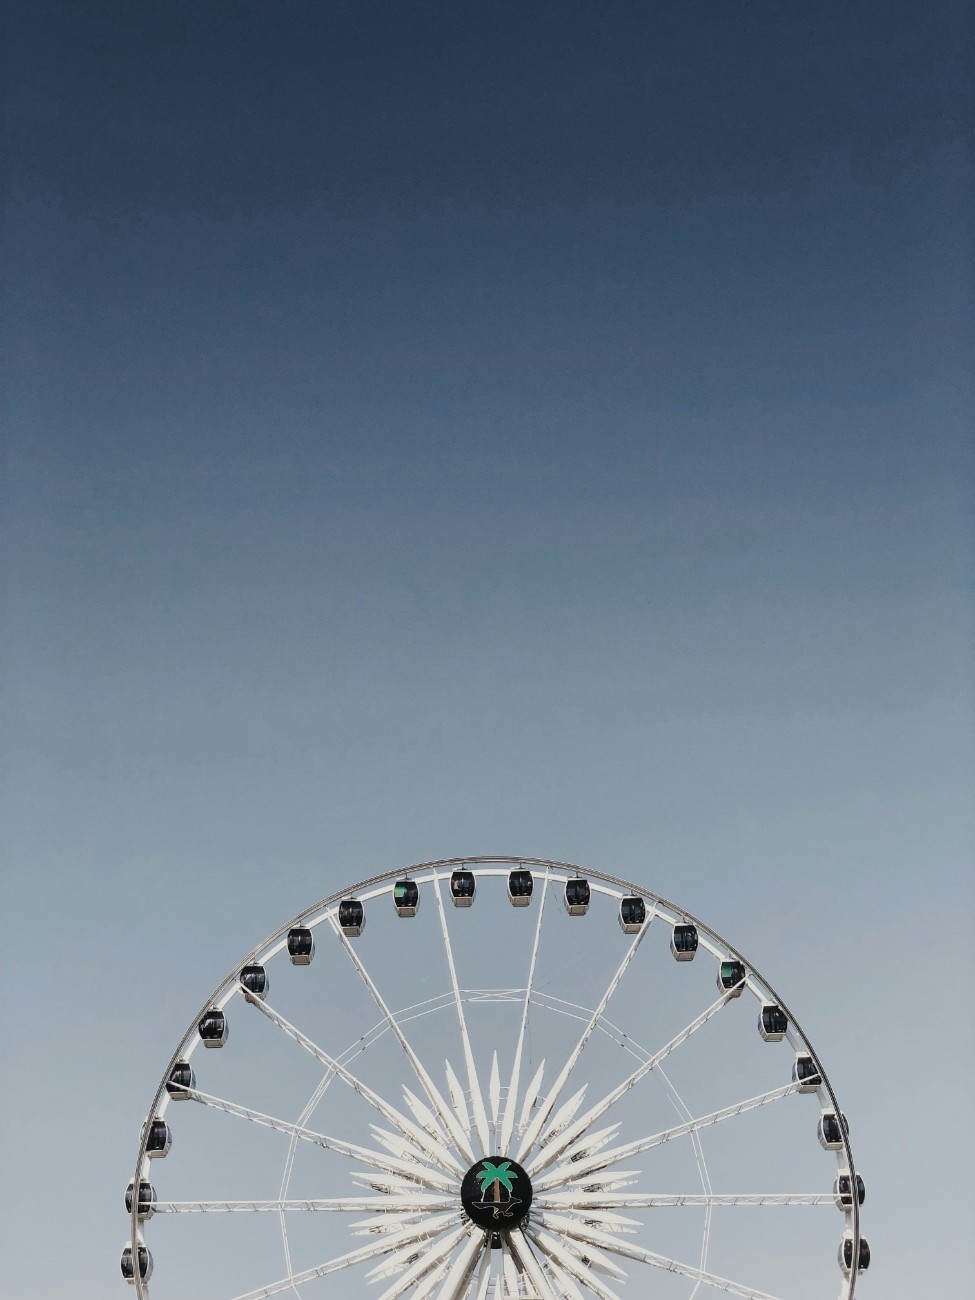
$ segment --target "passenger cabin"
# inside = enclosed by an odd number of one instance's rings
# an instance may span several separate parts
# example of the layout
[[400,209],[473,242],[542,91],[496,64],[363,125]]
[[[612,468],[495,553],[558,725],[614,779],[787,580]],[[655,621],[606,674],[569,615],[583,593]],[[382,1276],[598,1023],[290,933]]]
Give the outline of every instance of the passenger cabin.
[[195,1089],[195,1077],[194,1072],[189,1062],[185,1060],[180,1060],[173,1067],[166,1085],[167,1091],[170,1097],[175,1100],[183,1100],[188,1099],[189,1095],[188,1089]]
[[[842,1240],[838,1254],[838,1260],[843,1271],[847,1274],[851,1273],[853,1258],[853,1234],[847,1234]],[[870,1263],[870,1250],[866,1239],[861,1236],[859,1242],[859,1246],[857,1268],[859,1272],[866,1271]]]
[[287,941],[288,953],[293,965],[310,965],[313,958],[315,949],[314,938],[311,929],[305,926],[296,926],[289,930]]
[[590,901],[591,893],[590,886],[587,880],[581,878],[566,880],[564,895],[565,906],[569,916],[582,916],[587,913]]
[[158,1117],[150,1120],[146,1146],[146,1155],[152,1159],[165,1157],[170,1151],[172,1144],[172,1132],[166,1121]]
[[459,869],[452,872],[450,880],[450,890],[453,903],[457,907],[472,907],[476,886],[475,877],[472,871],[464,869]]
[[718,969],[717,984],[718,988],[736,998],[741,994],[746,976],[746,971],[743,963],[737,960],[727,960],[721,962]]
[[689,961],[693,959],[698,947],[698,932],[695,925],[688,923],[679,923],[674,926],[671,938],[671,951],[677,961]]
[[[143,1180],[139,1182],[137,1215],[140,1220],[149,1218],[153,1215],[156,1198],[154,1189],[148,1181]],[[131,1214],[133,1202],[134,1182],[130,1182],[127,1187],[124,1200],[126,1212]]]
[[833,1111],[822,1112],[819,1122],[818,1133],[820,1144],[827,1150],[838,1150],[842,1148],[844,1136],[849,1133],[849,1125],[844,1115],[837,1116]]
[[247,1001],[264,1000],[269,990],[269,982],[265,968],[260,964],[245,965],[240,972],[239,981]]
[[364,911],[361,901],[354,899],[346,899],[339,904],[338,915],[339,926],[346,937],[357,937],[361,935],[365,925]]
[[205,1012],[198,1025],[199,1033],[205,1047],[214,1049],[223,1047],[227,1041],[229,1030],[226,1016],[219,1008],[211,1008]]
[[121,1272],[124,1279],[130,1283],[134,1283],[136,1265],[141,1280],[148,1281],[152,1273],[153,1263],[151,1254],[145,1246],[140,1244],[137,1248],[134,1259],[131,1243],[123,1249],[120,1264]]
[[793,1066],[792,1076],[793,1082],[797,1083],[799,1092],[812,1092],[821,1085],[821,1077],[811,1055],[804,1053],[798,1053]]
[[508,896],[512,905],[517,907],[528,906],[531,900],[533,889],[533,880],[530,870],[514,870],[509,873],[508,882]]
[[767,1003],[762,1005],[758,1022],[759,1031],[764,1041],[781,1041],[788,1028],[788,1018],[782,1008],[775,1004]]
[[644,899],[639,896],[627,896],[621,900],[619,916],[619,922],[622,932],[629,934],[638,933],[643,927],[646,921],[646,907]]
[[[852,1208],[853,1200],[851,1179],[848,1171],[838,1175],[834,1183],[834,1197],[837,1208],[844,1210]],[[855,1178],[857,1199],[857,1205],[863,1206],[865,1198],[865,1183],[858,1173]]]
[[416,916],[419,899],[419,892],[417,883],[413,880],[405,879],[396,883],[393,892],[394,904],[398,917],[407,918]]

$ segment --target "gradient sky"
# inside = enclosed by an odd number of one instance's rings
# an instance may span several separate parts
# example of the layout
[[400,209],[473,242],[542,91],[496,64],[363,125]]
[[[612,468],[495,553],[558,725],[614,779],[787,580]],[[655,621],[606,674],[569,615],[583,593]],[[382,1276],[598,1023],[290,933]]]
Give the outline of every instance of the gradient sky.
[[117,1265],[138,1128],[170,1051],[208,990],[261,936],[316,899],[372,872],[442,855],[499,851],[565,858],[632,878],[698,912],[753,958],[803,1018],[844,1101],[868,1186],[865,1227],[875,1253],[864,1300],[962,1294],[973,1278],[970,987],[973,926],[972,529],[969,32],[963,3],[523,3],[15,0],[7,6],[3,349],[4,1001],[0,1279],[12,1300],[126,1296]]

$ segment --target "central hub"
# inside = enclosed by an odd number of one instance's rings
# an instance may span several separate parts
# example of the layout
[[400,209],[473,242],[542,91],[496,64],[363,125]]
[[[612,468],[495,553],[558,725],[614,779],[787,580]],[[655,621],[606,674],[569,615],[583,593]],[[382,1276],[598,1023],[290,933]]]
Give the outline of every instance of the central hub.
[[483,1229],[496,1232],[510,1230],[521,1224],[529,1212],[533,1194],[530,1180],[524,1169],[513,1160],[500,1156],[481,1159],[469,1169],[461,1184],[461,1199],[464,1210],[474,1224]]

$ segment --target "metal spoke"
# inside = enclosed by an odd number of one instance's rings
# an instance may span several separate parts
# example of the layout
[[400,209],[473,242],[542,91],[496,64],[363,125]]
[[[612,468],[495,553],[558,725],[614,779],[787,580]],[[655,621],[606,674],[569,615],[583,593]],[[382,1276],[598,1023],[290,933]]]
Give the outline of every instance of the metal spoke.
[[500,1151],[506,1151],[511,1140],[514,1126],[520,1075],[530,1002],[533,986],[541,930],[550,877],[547,870],[543,880],[542,889],[529,965],[520,1025],[502,1124],[500,1143]]
[[445,953],[447,959],[469,1083],[475,1130],[484,1156],[491,1152],[491,1144],[487,1118],[466,1022],[447,923],[442,893],[442,883],[438,876],[435,889]]
[[342,1081],[371,1105],[437,1164],[448,1172],[463,1173],[463,1167],[450,1152],[427,1131],[421,1129],[318,1045],[262,999],[249,999],[266,1017],[319,1062],[335,1073]]
[[626,1079],[597,1102],[542,1149],[527,1169],[530,1174],[540,1172],[555,1160],[614,1105],[678,1047],[684,1043],[713,1016],[727,1004],[729,996],[726,992],[703,1012],[677,1033],[673,1038],[629,1075]]
[[511,1250],[516,1262],[523,1273],[527,1274],[538,1292],[539,1300],[558,1300],[533,1251],[527,1238],[522,1233],[512,1232],[508,1239]]
[[645,1138],[608,1150],[580,1162],[558,1166],[552,1173],[535,1183],[535,1191],[542,1191],[576,1181],[591,1173],[608,1167],[678,1137],[686,1135],[791,1095],[798,1091],[798,1083],[791,1083],[659,1132]]
[[586,1213],[595,1210],[632,1209],[684,1206],[699,1207],[709,1205],[718,1207],[737,1206],[796,1206],[835,1205],[833,1194],[815,1193],[774,1193],[668,1194],[654,1193],[642,1194],[594,1193],[580,1192],[553,1193],[536,1199],[535,1203],[540,1209],[573,1210]]
[[539,1138],[557,1102],[559,1095],[614,993],[622,979],[628,966],[648,931],[653,912],[645,924],[634,937],[624,957],[566,1062],[524,1134],[515,1159],[522,1164]]
[[474,1230],[469,1240],[452,1265],[437,1296],[437,1300],[458,1300],[467,1290],[479,1256],[485,1247],[485,1234],[479,1230]]
[[460,1126],[452,1109],[444,1099],[416,1054],[358,955],[333,916],[330,920],[348,955],[387,1023],[405,1053],[435,1112],[447,1129],[462,1156],[472,1163],[475,1157],[467,1135]]
[[247,1120],[257,1125],[292,1135],[331,1151],[348,1156],[387,1173],[397,1174],[413,1183],[419,1183],[438,1191],[454,1191],[455,1181],[443,1173],[421,1165],[396,1159],[237,1104],[193,1089],[186,1089],[187,1095],[194,1100],[225,1113]]
[[153,1213],[186,1214],[201,1213],[327,1212],[348,1213],[366,1213],[373,1210],[382,1210],[393,1220],[403,1215],[415,1217],[418,1213],[455,1209],[457,1199],[418,1194],[414,1196],[379,1195],[370,1197],[297,1200],[198,1200],[153,1202]]
[[401,1277],[379,1296],[377,1300],[395,1300],[409,1290],[413,1285],[432,1271],[435,1271],[467,1235],[466,1227],[461,1225],[440,1242],[425,1249],[421,1257],[401,1275]]
[[562,1268],[596,1295],[599,1300],[619,1300],[618,1296],[574,1253],[559,1239],[539,1226],[534,1224],[527,1230],[529,1236],[543,1254],[555,1260]]

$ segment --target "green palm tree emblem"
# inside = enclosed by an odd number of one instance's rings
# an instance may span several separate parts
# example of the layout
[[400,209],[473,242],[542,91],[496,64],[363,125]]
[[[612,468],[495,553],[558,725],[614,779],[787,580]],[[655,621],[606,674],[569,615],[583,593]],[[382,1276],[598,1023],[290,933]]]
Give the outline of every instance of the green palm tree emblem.
[[[511,1168],[511,1161],[505,1160],[497,1164],[485,1159],[476,1175],[481,1187],[482,1203],[483,1207],[493,1206],[495,1218],[502,1216],[509,1217],[515,1205],[520,1204],[520,1199],[513,1196],[514,1183],[518,1176]],[[502,1203],[501,1194],[502,1187],[508,1195]],[[492,1200],[488,1200],[488,1194],[492,1192]]]

